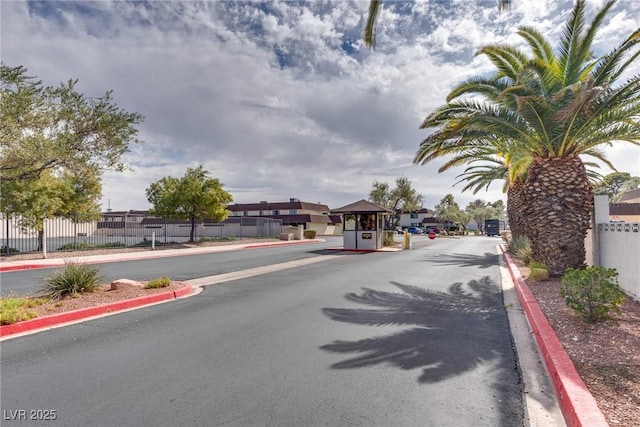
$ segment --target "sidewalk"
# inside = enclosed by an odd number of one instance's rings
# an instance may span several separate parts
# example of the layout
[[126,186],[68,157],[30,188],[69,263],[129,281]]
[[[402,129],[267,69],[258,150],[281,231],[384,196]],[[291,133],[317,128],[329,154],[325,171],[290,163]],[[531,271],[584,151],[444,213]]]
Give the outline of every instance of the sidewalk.
[[528,322],[531,332],[534,336],[539,352],[553,385],[562,414],[568,427],[610,427],[591,393],[577,371],[570,358],[555,333],[520,273],[518,267],[501,244],[500,248]]
[[101,255],[82,256],[78,256],[67,258],[54,258],[30,260],[19,260],[15,261],[0,259],[0,273],[5,272],[46,268],[59,267],[64,266],[65,262],[69,261],[82,262],[92,264],[167,257],[184,256],[218,252],[261,248],[295,244],[299,244],[314,243],[324,241],[323,239],[306,239],[304,240],[259,242],[242,243],[227,245],[174,249],[165,249],[117,253]]

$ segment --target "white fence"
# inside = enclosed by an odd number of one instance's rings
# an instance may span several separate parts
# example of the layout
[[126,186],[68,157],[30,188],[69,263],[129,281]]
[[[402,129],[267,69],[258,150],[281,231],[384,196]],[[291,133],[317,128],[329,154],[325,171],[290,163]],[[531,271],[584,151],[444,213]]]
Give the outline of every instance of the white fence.
[[603,196],[595,196],[595,206],[594,221],[597,225],[590,232],[585,243],[587,254],[587,265],[598,265],[608,268],[615,268],[618,272],[618,280],[621,287],[631,296],[640,299],[640,223],[627,223],[609,222],[609,207],[607,195]]
[[[152,236],[158,244],[183,243],[189,240],[191,225],[187,223],[170,222],[161,218],[154,218],[152,222],[128,221],[113,222],[99,221],[78,223],[62,218],[45,220],[44,227],[47,251],[134,246],[151,246]],[[229,218],[222,223],[200,222],[196,223],[193,239],[220,239],[267,238],[279,236],[283,228],[281,219],[242,217],[240,218]],[[43,250],[39,246],[37,231],[22,228],[18,220],[0,217],[0,254],[5,255]]]

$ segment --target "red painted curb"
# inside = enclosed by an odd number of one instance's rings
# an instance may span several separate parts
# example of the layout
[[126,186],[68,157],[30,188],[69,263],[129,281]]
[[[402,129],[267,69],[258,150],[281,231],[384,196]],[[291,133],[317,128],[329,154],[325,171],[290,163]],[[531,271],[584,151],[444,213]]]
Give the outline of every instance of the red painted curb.
[[286,241],[282,241],[282,243],[278,243],[260,244],[255,244],[244,246],[237,249],[257,249],[262,248],[282,246],[284,245],[313,243],[317,243],[319,241],[316,239],[306,239],[304,240]]
[[0,266],[0,273],[3,272],[17,271],[28,270],[48,268],[56,268],[65,264],[46,265],[42,264],[24,264],[22,265],[18,265]]
[[610,427],[600,410],[595,399],[578,373],[568,354],[567,354],[526,283],[509,254],[501,247],[506,262],[533,333],[554,386],[565,421],[569,427]]
[[174,299],[188,295],[192,290],[189,284],[182,282],[178,282],[184,286],[177,290],[154,294],[117,302],[100,305],[47,316],[40,317],[24,321],[9,325],[0,325],[0,337],[2,337],[49,327],[90,317],[111,313],[142,306],[162,301]]

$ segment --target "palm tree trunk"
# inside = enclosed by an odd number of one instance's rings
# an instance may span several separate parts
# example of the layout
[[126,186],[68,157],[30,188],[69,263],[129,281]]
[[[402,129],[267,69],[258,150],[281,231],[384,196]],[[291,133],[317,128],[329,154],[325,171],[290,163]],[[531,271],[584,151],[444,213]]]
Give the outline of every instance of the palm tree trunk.
[[585,167],[578,156],[571,155],[563,158],[535,158],[530,167],[523,192],[524,204],[522,208],[526,233],[531,242],[533,259],[548,266],[552,275],[557,276],[564,274],[566,268],[583,268],[585,260],[585,251],[584,242],[590,221],[590,215],[593,203],[592,189],[587,176]]
[[508,188],[507,195],[507,212],[512,238],[521,238],[526,237],[525,225],[524,224],[524,219],[522,215],[524,182],[515,182]]

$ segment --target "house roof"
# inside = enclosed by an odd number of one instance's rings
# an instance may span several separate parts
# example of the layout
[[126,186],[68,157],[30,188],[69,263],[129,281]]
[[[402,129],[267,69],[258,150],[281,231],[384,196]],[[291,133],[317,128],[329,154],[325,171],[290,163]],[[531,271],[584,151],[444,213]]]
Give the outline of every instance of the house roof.
[[287,202],[270,202],[262,201],[258,203],[234,204],[227,206],[227,209],[234,212],[242,211],[271,210],[282,210],[301,209],[320,212],[327,212],[330,210],[328,206],[323,204],[304,202],[297,200],[291,200]]
[[640,200],[640,188],[639,188],[632,190],[625,193],[624,194],[619,201],[621,203],[628,203],[639,202]]
[[425,214],[433,214],[433,210],[425,208],[422,208],[418,210],[399,210],[399,213],[404,214],[412,213]]
[[436,223],[438,222],[437,218],[433,217],[426,217],[420,222],[423,224],[429,224]]
[[359,201],[345,206],[340,208],[331,210],[331,213],[341,213],[345,214],[356,213],[393,213],[394,211],[375,204],[363,199]]
[[270,218],[279,219],[283,220],[283,225],[293,224],[308,223],[330,224],[334,224],[334,222],[330,216],[325,215],[303,214],[297,214],[295,215],[277,215],[269,216]]

